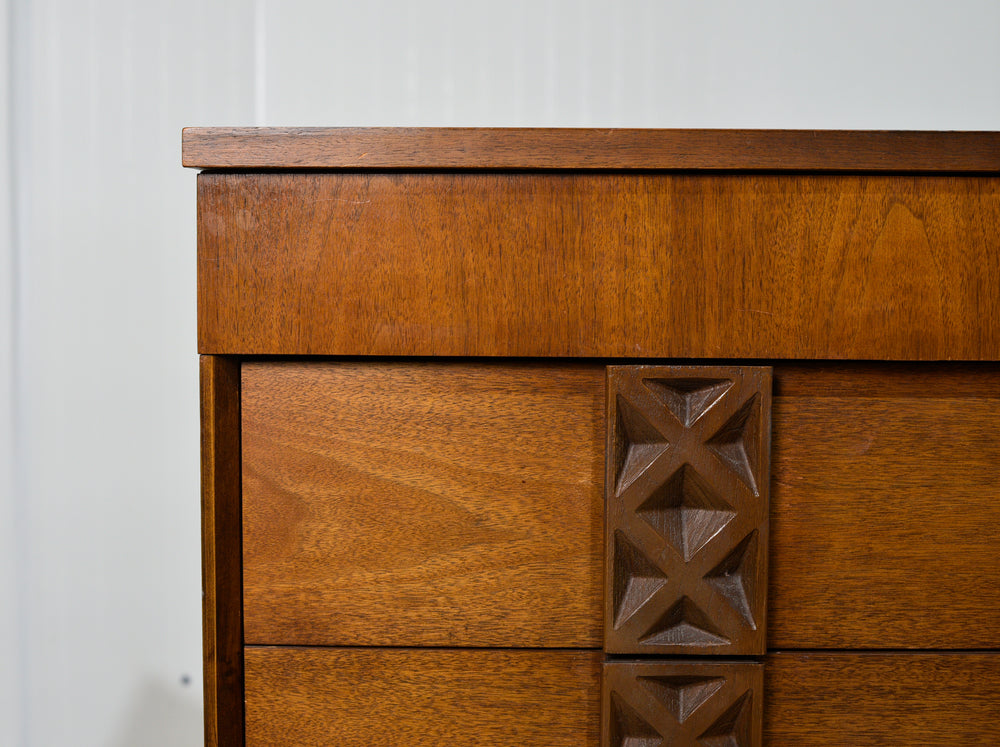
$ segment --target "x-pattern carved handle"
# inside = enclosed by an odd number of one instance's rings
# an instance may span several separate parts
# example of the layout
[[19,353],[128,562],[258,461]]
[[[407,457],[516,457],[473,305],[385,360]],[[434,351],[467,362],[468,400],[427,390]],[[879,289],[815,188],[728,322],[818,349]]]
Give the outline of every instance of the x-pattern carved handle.
[[613,418],[609,440],[607,496],[609,600],[606,606],[605,649],[612,653],[658,652],[755,654],[764,651],[764,616],[770,379],[769,369],[725,368],[630,367],[609,369],[609,412]]
[[711,658],[623,660],[615,654],[760,655],[766,650],[765,623],[771,374],[768,368],[632,366],[608,368],[608,443],[606,469],[605,652],[613,656],[604,663],[602,745],[656,747],[761,746],[763,671],[760,662]]
[[761,695],[763,683],[762,666],[754,662],[711,661],[707,663],[692,661],[661,663],[644,661],[607,663],[604,669],[605,707],[604,722],[605,744],[635,743],[660,747],[690,747],[729,744],[752,747],[762,711]]

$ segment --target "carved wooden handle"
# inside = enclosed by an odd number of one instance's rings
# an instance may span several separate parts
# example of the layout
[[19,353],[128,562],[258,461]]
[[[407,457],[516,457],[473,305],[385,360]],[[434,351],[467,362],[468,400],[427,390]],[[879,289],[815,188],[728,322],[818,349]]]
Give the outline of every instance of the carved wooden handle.
[[606,746],[645,745],[753,747],[761,745],[763,665],[754,661],[684,660],[665,661],[645,660],[626,662],[606,662],[603,669],[603,727],[602,744]]
[[771,368],[762,367],[621,366],[608,368],[608,418],[605,520],[605,582],[603,744],[617,747],[631,740],[667,738],[669,744],[694,744],[728,736],[742,747],[761,744],[762,665],[752,661],[727,662],[716,659],[623,661],[615,656],[640,654],[713,656],[760,656],[766,652],[766,611],[771,389]]

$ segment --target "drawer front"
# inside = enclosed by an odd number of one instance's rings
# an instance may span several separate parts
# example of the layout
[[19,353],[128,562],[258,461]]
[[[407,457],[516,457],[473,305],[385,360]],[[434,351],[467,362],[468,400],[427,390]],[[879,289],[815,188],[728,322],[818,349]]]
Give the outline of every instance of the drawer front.
[[[244,596],[245,640],[253,644],[600,648],[602,644],[603,475],[605,368],[597,364],[325,363],[245,363],[242,372]],[[852,366],[786,367],[774,368],[768,648],[900,648],[971,649],[1000,647],[1000,586],[990,583],[1000,525],[996,486],[1000,481],[1000,394],[993,368]]]
[[338,747],[476,745],[495,747],[523,747],[533,745],[549,747],[597,746],[600,716],[600,651],[557,651],[400,649],[250,648],[246,651],[247,745]]
[[[246,745],[253,747],[296,745],[307,747],[336,744],[340,747],[475,745],[498,747],[598,747],[599,735],[601,652],[409,650],[251,647],[246,650]],[[861,745],[893,745],[897,747],[946,747],[997,744],[996,707],[1000,699],[1000,656],[993,654],[771,653],[765,660],[764,743],[772,747],[857,747]],[[710,732],[706,744],[739,745],[740,713]],[[660,744],[656,734],[625,718],[622,731],[628,745]],[[635,708],[644,713],[654,705],[638,703]]]
[[591,366],[360,364],[248,364],[243,371],[243,496],[245,635],[247,642],[343,645],[601,647],[604,385],[602,369]]
[[1000,355],[1000,178],[964,176],[446,173],[201,174],[199,178],[199,349],[202,353],[256,355],[516,356],[930,360],[996,360]]

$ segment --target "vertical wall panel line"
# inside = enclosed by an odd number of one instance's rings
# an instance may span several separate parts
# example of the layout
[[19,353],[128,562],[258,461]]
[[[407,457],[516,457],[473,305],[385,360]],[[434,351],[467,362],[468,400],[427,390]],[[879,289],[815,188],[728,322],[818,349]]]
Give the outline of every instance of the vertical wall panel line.
[[254,46],[253,50],[254,66],[253,96],[254,104],[254,121],[257,126],[267,125],[267,49],[266,16],[266,0],[255,0],[254,7],[253,27],[254,31]]
[[5,662],[0,671],[0,743],[12,745],[26,744],[25,689],[23,685],[27,672],[24,648],[24,564],[22,495],[18,453],[18,311],[20,299],[17,218],[17,135],[15,98],[19,15],[10,0],[1,0],[0,5],[0,39],[3,46],[0,62],[2,66],[2,122],[0,135],[3,145],[0,169],[0,294],[0,611],[0,661]]

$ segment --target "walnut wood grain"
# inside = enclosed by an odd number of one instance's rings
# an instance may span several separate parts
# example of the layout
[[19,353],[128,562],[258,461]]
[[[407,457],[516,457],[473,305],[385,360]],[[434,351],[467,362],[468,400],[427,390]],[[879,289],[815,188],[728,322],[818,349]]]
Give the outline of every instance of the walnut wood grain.
[[391,649],[301,649],[249,647],[246,652],[247,747],[274,745],[361,747],[440,747],[444,745],[488,745],[492,747],[571,747],[598,744],[600,710],[600,651],[559,651]]
[[856,747],[860,745],[891,745],[899,747],[993,746],[1000,737],[996,718],[1000,705],[1000,655],[993,653],[874,654],[788,653],[769,655],[765,667],[765,744],[775,747]]
[[[325,649],[250,647],[246,650],[247,746],[267,745],[401,747],[480,744],[495,747],[598,746],[602,655],[595,651],[521,651],[405,649]],[[996,711],[1000,696],[1000,654],[773,653],[765,659],[764,743],[770,747],[856,747],[860,745],[892,745],[896,747],[992,746],[997,742]]]
[[608,425],[605,490],[605,540],[604,651],[612,654],[753,655],[765,652],[772,370],[764,366],[609,366],[607,399]]
[[[412,363],[248,364],[244,380],[247,641],[268,643],[601,646],[602,617],[604,367],[596,364]],[[774,368],[775,390],[792,394],[774,398],[770,532],[769,647],[1000,648],[1000,586],[992,583],[1000,516],[995,486],[1000,483],[1000,396],[981,396],[997,367],[949,367],[936,397],[921,389],[922,368],[867,366],[862,396],[844,396],[854,374],[825,371],[811,390],[807,385],[808,370],[796,365]]]
[[199,176],[199,348],[203,353],[371,355],[860,359],[897,360],[997,360],[1000,354],[1000,179],[979,177],[632,174],[401,173],[215,174]]
[[731,130],[713,130],[490,128],[187,128],[183,131],[182,158],[184,166],[207,168],[302,168],[423,169],[446,168],[493,169],[652,169],[934,171],[1000,171],[1000,133],[982,132]]
[[777,397],[800,397],[819,398],[836,397],[903,398],[954,398],[963,399],[1000,398],[1000,367],[991,363],[923,363],[918,365],[894,362],[823,361],[801,362],[781,362],[780,373],[773,381],[773,394]]
[[997,487],[1000,483],[1000,399],[950,398],[945,390],[933,398],[804,397],[776,398],[774,406],[772,510],[770,641],[773,647],[985,648],[1000,645],[1000,585],[990,582],[1000,567],[997,550],[1000,515]]
[[235,359],[213,356],[202,356],[200,362],[201,422],[203,641],[205,744],[209,747],[226,747],[243,743],[243,642],[241,612],[240,460],[239,363]]
[[764,694],[764,668],[760,662],[711,658],[668,660],[605,661],[602,673],[602,747],[663,744],[672,747],[730,747],[762,747],[761,734]]
[[245,633],[247,642],[389,645],[601,646],[601,551],[604,417],[604,381],[593,367],[502,364],[332,363],[245,364],[243,372],[244,559]]

